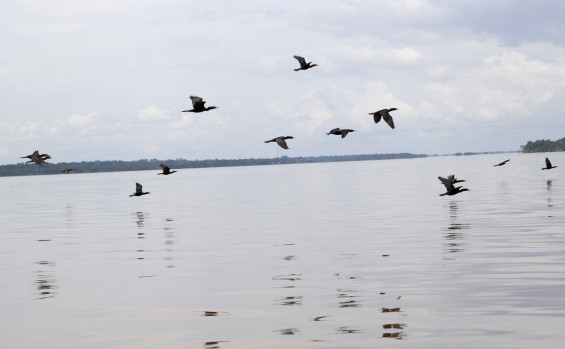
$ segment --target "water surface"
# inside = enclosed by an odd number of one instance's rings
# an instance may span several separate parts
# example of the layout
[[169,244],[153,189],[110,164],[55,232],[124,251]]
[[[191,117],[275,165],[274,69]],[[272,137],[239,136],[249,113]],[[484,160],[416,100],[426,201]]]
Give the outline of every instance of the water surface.
[[[565,153],[542,154],[506,154],[353,162],[198,169],[182,169],[170,176],[157,176],[159,169],[151,171],[0,178],[0,275],[2,282],[0,333],[5,348],[290,348],[454,348],[558,348],[565,338],[565,272],[564,193]],[[462,184],[471,190],[452,197],[437,195],[446,191],[436,177],[451,174],[468,181]],[[129,198],[139,181],[150,195]],[[558,168],[542,172],[546,154]],[[506,158],[512,158],[506,166],[492,167]]]

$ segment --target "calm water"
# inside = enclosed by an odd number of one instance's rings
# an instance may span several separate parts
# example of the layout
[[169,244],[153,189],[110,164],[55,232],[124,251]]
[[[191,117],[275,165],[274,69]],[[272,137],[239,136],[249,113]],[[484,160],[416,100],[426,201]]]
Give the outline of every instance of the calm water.
[[[400,160],[183,170],[171,176],[157,176],[155,171],[0,178],[0,310],[1,348],[488,348],[559,348],[565,339],[565,153],[548,153],[557,169],[541,171],[546,154],[506,154]],[[436,177],[456,174],[471,191],[452,197],[437,196],[445,190]],[[130,198],[138,181],[150,195]],[[506,158],[513,159],[504,167],[492,167]]]

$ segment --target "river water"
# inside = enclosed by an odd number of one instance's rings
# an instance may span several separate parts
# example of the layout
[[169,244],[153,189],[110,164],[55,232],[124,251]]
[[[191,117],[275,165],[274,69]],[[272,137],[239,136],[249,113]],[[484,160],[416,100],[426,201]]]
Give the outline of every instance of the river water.
[[[154,171],[14,177],[0,178],[0,310],[0,336],[3,348],[502,348],[560,348],[565,338],[565,153],[533,154],[516,153],[395,160],[197,169],[181,169],[173,175],[161,176]],[[452,197],[438,195],[446,190],[436,177],[454,174],[471,190]],[[129,197],[138,181],[150,195]],[[546,155],[558,168],[542,172]],[[509,164],[497,168],[493,165],[510,157]]]

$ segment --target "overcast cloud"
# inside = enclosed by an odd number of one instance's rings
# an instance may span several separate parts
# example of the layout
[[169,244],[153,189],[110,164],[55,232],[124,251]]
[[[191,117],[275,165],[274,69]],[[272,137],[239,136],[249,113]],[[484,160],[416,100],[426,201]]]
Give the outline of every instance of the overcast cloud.
[[[564,138],[565,48],[564,3],[560,1],[434,1],[430,0],[364,1],[209,1],[149,0],[123,1],[5,1],[0,16],[0,38],[3,48],[0,57],[0,164],[16,163],[35,150],[53,155],[53,162],[103,160],[234,158],[404,152],[438,154],[472,151],[517,150],[529,140]],[[369,112],[392,107],[400,109],[392,113],[397,129],[393,130],[383,123],[374,124]],[[190,95],[200,96],[219,109],[197,115],[180,111],[191,108]],[[294,135],[287,152],[263,141],[281,135]],[[320,65],[307,71],[292,71],[297,67],[296,54]],[[357,129],[345,139],[324,134],[334,127]]]

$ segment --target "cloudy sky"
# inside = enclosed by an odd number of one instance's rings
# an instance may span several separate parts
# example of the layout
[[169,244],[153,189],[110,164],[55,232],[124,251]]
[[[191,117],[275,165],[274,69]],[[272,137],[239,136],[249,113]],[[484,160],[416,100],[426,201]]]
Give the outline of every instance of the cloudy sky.
[[[105,0],[93,1],[71,0],[5,0],[0,15],[0,92],[0,164],[16,163],[35,150],[53,155],[52,162],[103,160],[245,158],[402,152],[440,154],[470,151],[519,150],[528,140],[564,138],[565,134],[565,29],[565,1],[473,0],[419,0],[267,1]],[[392,113],[397,127],[393,130],[383,123],[375,124],[367,113],[390,107],[400,108]],[[200,96],[219,109],[199,114],[180,112],[191,108],[190,95]],[[280,135],[294,135],[286,151],[264,141]],[[306,71],[293,71],[299,65],[292,55],[300,55],[320,66]],[[324,134],[334,127],[357,129],[345,139]]]

